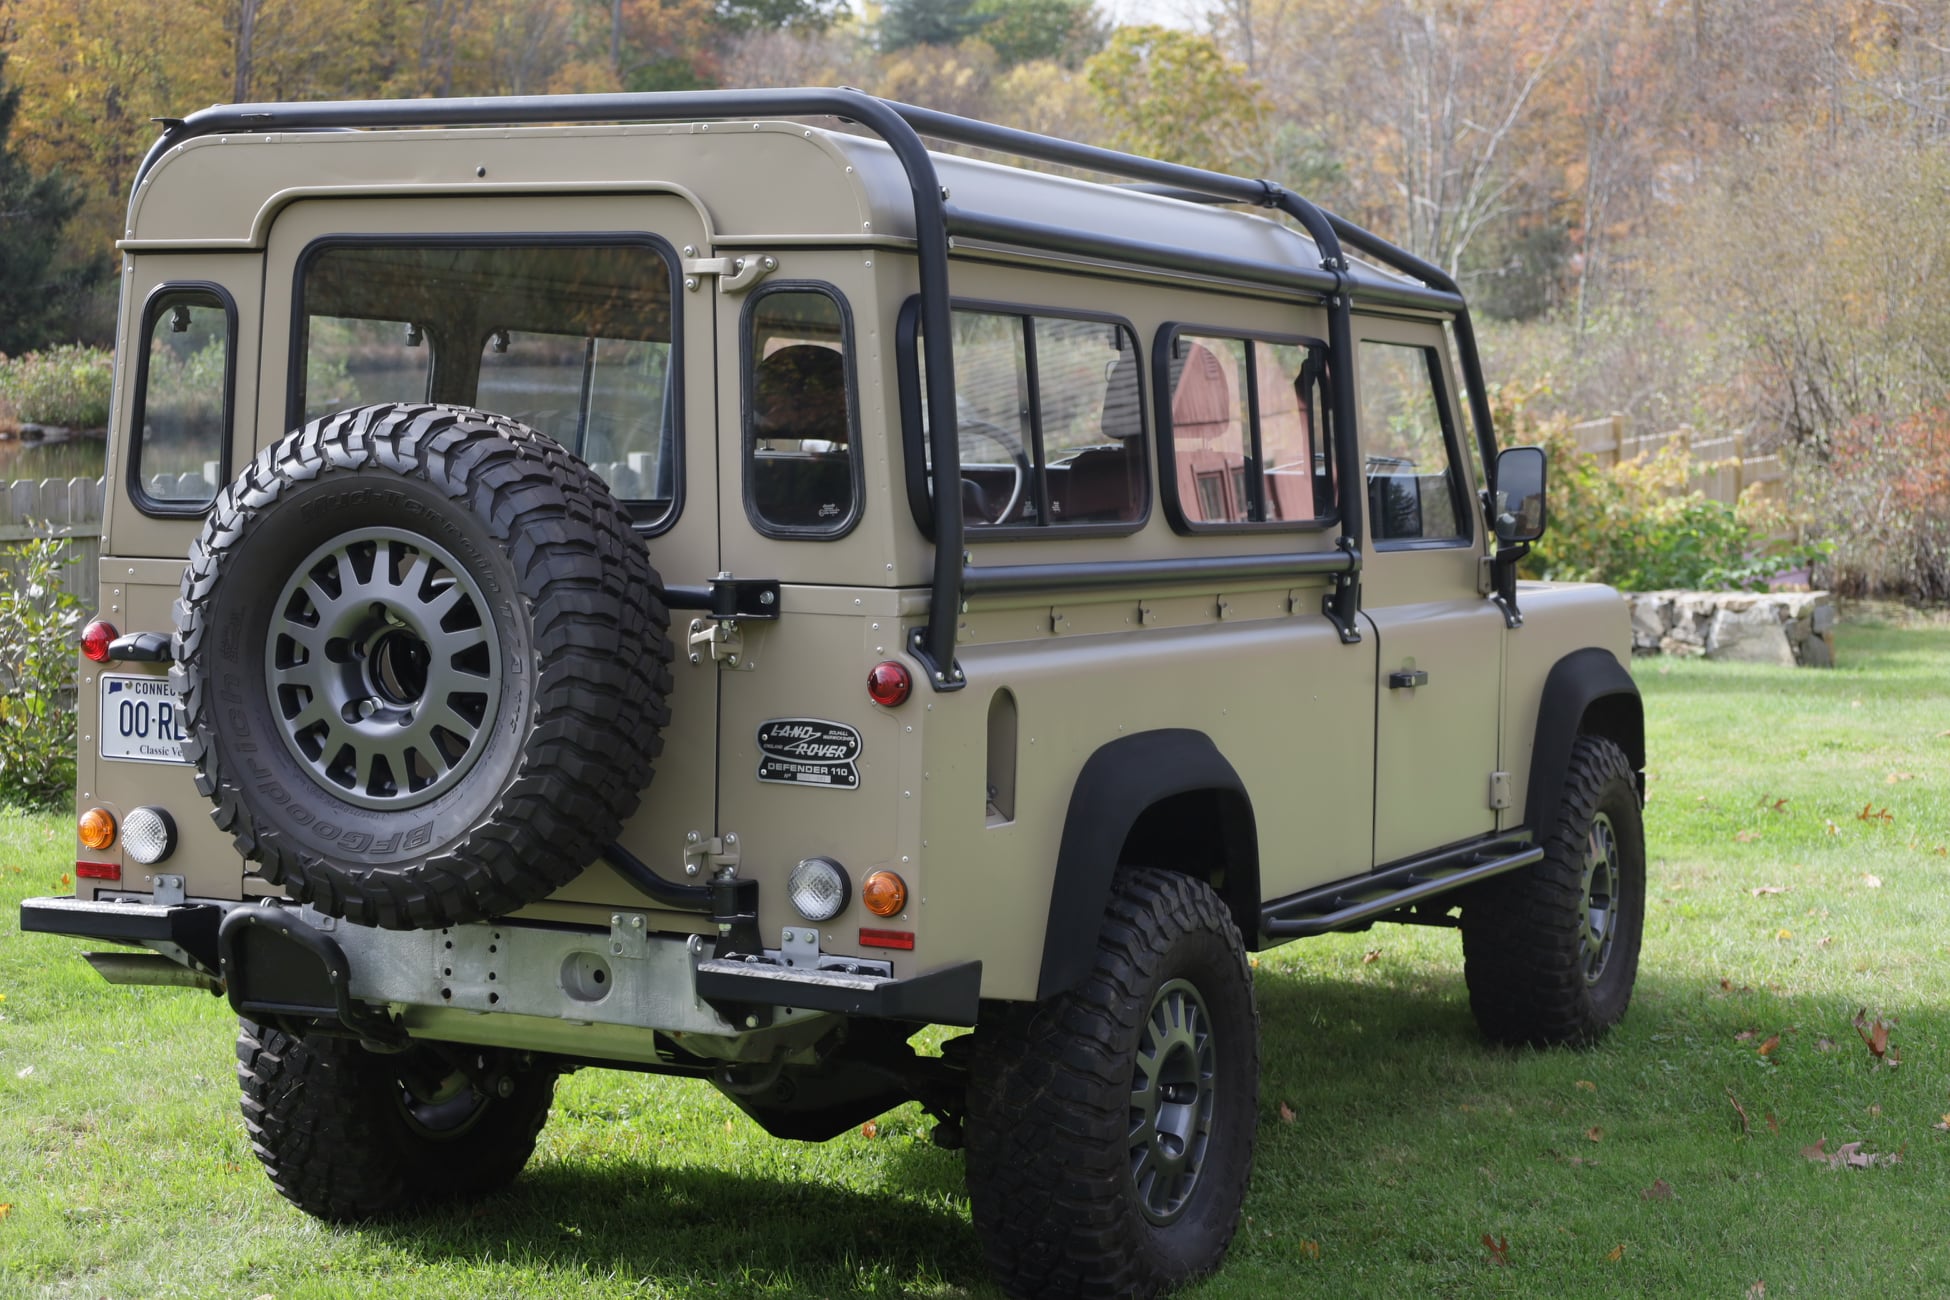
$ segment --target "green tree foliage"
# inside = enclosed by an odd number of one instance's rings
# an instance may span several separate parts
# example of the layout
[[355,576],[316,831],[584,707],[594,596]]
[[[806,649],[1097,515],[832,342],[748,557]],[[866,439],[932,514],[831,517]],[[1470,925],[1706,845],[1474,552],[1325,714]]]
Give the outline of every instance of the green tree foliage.
[[0,547],[0,802],[52,807],[71,797],[74,790],[77,716],[73,695],[76,683],[76,638],[82,617],[79,601],[61,587],[61,571],[71,563],[62,540],[42,540]]
[[1263,93],[1241,64],[1229,61],[1210,37],[1158,26],[1119,27],[1103,50],[1086,61],[1083,73],[1111,130],[1114,147],[1174,162],[1223,170],[1247,154],[1268,107]]
[[978,36],[992,47],[1005,67],[1038,60],[1069,62],[1092,52],[1103,44],[1103,34],[1091,0],[975,0],[972,13],[981,20]]
[[67,303],[101,273],[86,267],[61,269],[58,265],[64,227],[81,206],[81,200],[67,180],[57,172],[34,174],[9,140],[21,93],[5,84],[5,55],[0,53],[0,354],[22,352],[50,341],[50,333]]
[[878,46],[882,52],[893,52],[917,45],[953,45],[974,34],[984,25],[983,16],[975,12],[976,0],[887,0],[882,9],[876,32]]

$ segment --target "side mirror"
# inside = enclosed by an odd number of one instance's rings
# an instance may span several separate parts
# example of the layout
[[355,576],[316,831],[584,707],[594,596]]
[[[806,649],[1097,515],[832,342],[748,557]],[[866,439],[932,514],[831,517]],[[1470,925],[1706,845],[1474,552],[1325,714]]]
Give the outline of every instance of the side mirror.
[[1544,534],[1547,525],[1546,496],[1547,458],[1543,449],[1535,446],[1505,448],[1497,457],[1494,484],[1494,531],[1499,542],[1508,545],[1533,543]]

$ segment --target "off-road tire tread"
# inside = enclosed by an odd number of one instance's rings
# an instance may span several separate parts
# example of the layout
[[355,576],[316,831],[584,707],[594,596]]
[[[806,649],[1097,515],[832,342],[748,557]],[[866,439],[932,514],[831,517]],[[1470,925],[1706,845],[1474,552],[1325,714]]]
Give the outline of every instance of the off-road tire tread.
[[331,1222],[355,1222],[392,1216],[444,1202],[484,1196],[511,1184],[528,1162],[552,1104],[554,1073],[538,1068],[521,1073],[514,1096],[491,1103],[498,1109],[451,1142],[432,1142],[408,1129],[392,1109],[393,1073],[387,1056],[369,1051],[353,1040],[313,1035],[300,1039],[277,1029],[241,1019],[237,1047],[242,1115],[255,1153],[279,1193],[308,1214]]
[[[385,929],[424,929],[503,915],[567,885],[612,840],[639,803],[668,724],[672,649],[661,583],[627,514],[595,471],[551,439],[507,418],[466,408],[432,404],[381,404],[321,417],[266,448],[219,494],[190,553],[177,604],[174,681],[188,721],[184,753],[195,765],[197,789],[213,801],[212,817],[265,879],[329,914]],[[417,863],[374,866],[336,862],[300,848],[252,814],[250,797],[214,737],[206,611],[225,580],[225,560],[251,536],[253,521],[297,486],[330,472],[376,470],[423,480],[482,519],[512,559],[530,613],[536,668],[532,722],[521,759],[493,811],[461,839]]]
[[1465,903],[1461,925],[1469,1003],[1483,1033],[1492,1041],[1511,1046],[1585,1045],[1597,1041],[1623,1013],[1636,974],[1644,892],[1643,829],[1635,816],[1629,826],[1614,825],[1621,836],[1637,832],[1638,841],[1626,858],[1636,858],[1638,914],[1618,933],[1608,968],[1600,978],[1609,989],[1623,982],[1625,997],[1608,1013],[1596,1004],[1584,981],[1577,919],[1581,908],[1586,837],[1608,792],[1626,791],[1637,811],[1636,777],[1626,753],[1609,738],[1585,734],[1575,742],[1568,765],[1557,820],[1544,842],[1545,858],[1532,866],[1489,882]]
[[[1102,928],[1095,967],[1073,991],[1043,1003],[1016,1007],[996,1028],[978,1030],[971,1061],[966,1166],[974,1224],[993,1272],[1009,1295],[1023,1297],[1148,1297],[1217,1266],[1229,1244],[1250,1172],[1250,1134],[1245,1157],[1222,1168],[1209,1164],[1201,1177],[1228,1181],[1235,1209],[1211,1250],[1180,1277],[1163,1277],[1133,1244],[1133,1210],[1125,1206],[1130,1060],[1120,1045],[1135,1042],[1147,1009],[1153,973],[1183,936],[1210,933],[1227,945],[1250,1009],[1250,1095],[1257,1098],[1258,1018],[1244,946],[1230,914],[1207,884],[1164,869],[1120,869]],[[1244,1124],[1254,1125],[1256,1103],[1245,1108]]]

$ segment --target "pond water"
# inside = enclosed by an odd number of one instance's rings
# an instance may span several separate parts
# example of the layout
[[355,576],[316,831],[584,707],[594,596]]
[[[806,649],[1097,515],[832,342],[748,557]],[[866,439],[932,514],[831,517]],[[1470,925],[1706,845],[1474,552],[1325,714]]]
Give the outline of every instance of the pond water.
[[105,458],[105,440],[98,437],[75,437],[36,441],[0,440],[0,483],[26,479],[97,477],[103,473]]

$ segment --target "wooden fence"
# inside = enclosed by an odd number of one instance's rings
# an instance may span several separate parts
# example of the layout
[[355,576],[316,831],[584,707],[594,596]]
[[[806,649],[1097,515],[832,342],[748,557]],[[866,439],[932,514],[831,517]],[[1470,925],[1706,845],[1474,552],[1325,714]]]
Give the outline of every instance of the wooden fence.
[[1689,448],[1696,467],[1709,467],[1694,475],[1693,485],[1709,498],[1732,505],[1751,484],[1762,484],[1762,494],[1778,500],[1786,493],[1786,474],[1778,454],[1756,454],[1747,447],[1748,435],[1738,433],[1703,438],[1691,427],[1654,434],[1632,434],[1628,418],[1617,415],[1572,426],[1578,449],[1607,466],[1653,454],[1675,443]]
[[[68,562],[63,568],[63,586],[90,608],[97,598],[105,481],[101,478],[66,479],[21,480],[0,484],[0,546],[36,538],[57,537],[68,539]],[[15,575],[10,566],[0,566],[0,580],[12,581]]]

